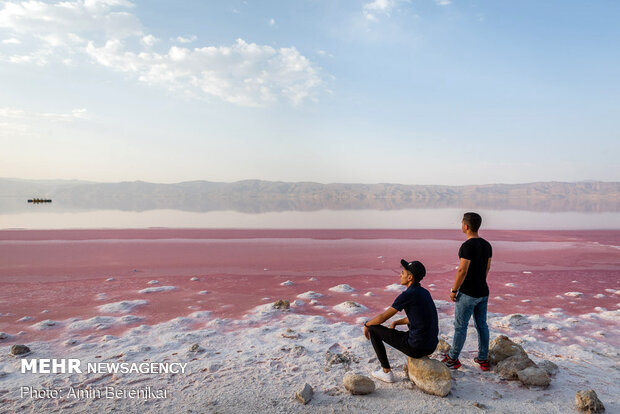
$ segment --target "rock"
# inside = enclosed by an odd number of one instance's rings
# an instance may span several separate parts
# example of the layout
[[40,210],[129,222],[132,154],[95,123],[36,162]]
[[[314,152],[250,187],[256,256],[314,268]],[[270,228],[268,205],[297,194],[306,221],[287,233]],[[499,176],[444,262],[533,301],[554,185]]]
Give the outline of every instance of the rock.
[[351,394],[356,395],[364,395],[372,393],[375,389],[375,383],[368,377],[361,375],[352,373],[348,373],[344,378],[343,382],[345,387]]
[[471,404],[475,407],[482,409],[486,409],[486,406],[483,404],[478,402],[474,402]]
[[559,369],[557,365],[556,364],[552,362],[547,360],[544,360],[538,363],[537,362],[537,366],[542,369],[548,374],[546,375],[552,376],[556,374],[557,373]]
[[348,351],[341,353],[334,353],[327,351],[325,356],[326,362],[327,367],[330,367],[335,364],[344,364],[347,370],[352,361],[352,359]]
[[276,309],[290,309],[290,302],[287,300],[283,300],[281,299],[274,303],[273,306]]
[[492,394],[491,399],[496,400],[503,398],[503,395],[498,392],[499,391],[494,391],[493,396]]
[[449,368],[444,364],[437,360],[426,357],[418,358],[414,358],[408,357],[408,375],[412,382],[423,391],[430,394],[444,397],[451,391],[451,374]]
[[517,374],[518,379],[525,385],[529,387],[541,387],[545,388],[549,386],[550,382],[550,379],[545,370],[536,366],[532,366],[519,371]]
[[300,356],[305,354],[306,352],[306,348],[303,346],[299,345],[295,345],[294,347],[290,349],[290,353],[294,355]]
[[443,355],[447,354],[451,347],[451,346],[447,341],[443,339],[439,339],[439,342],[435,351],[435,352],[439,353]]
[[25,345],[17,344],[18,345],[13,345],[10,350],[10,355],[17,356],[25,355],[31,352],[31,351],[29,347]]
[[213,361],[210,361],[209,363],[208,361],[205,368],[203,368],[203,371],[209,372],[211,373],[216,372],[221,368],[221,364],[217,362]]
[[535,366],[534,362],[526,356],[519,354],[505,359],[498,363],[495,370],[502,379],[512,380],[516,380],[518,378],[517,374],[518,372],[530,367]]
[[516,344],[504,335],[500,335],[492,341],[491,340],[489,351],[489,360],[491,364],[495,365],[511,356],[520,355],[527,358],[527,354],[520,345]]
[[285,332],[281,333],[281,336],[285,338],[292,339],[299,339],[299,334],[297,333],[293,330],[289,328],[287,328]]
[[198,345],[200,344],[195,343],[189,348],[189,352],[201,352],[205,350]]
[[598,398],[597,393],[593,390],[581,390],[576,393],[575,403],[578,409],[590,413],[596,413],[606,411],[602,403]]
[[313,389],[308,383],[304,383],[306,384],[295,393],[295,397],[297,400],[303,404],[307,404],[312,398],[314,393]]
[[4,332],[0,332],[0,340],[8,339],[10,336],[10,335]]

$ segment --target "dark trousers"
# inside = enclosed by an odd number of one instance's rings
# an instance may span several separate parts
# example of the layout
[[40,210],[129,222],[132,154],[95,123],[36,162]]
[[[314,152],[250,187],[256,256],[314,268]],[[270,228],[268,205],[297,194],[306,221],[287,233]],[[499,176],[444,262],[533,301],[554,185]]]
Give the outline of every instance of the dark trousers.
[[371,342],[380,363],[383,368],[390,369],[390,365],[387,356],[384,342],[408,356],[414,358],[419,358],[433,353],[435,349],[422,349],[411,347],[408,342],[409,333],[388,328],[381,325],[373,325],[368,326]]

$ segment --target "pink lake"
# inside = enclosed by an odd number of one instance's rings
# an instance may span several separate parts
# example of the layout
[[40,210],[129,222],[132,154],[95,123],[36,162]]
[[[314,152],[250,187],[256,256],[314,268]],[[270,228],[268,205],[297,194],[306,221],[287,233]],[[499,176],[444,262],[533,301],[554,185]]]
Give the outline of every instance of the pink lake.
[[[0,331],[12,335],[6,343],[53,339],[69,335],[62,327],[62,322],[74,318],[85,319],[105,315],[97,307],[104,304],[122,301],[147,300],[147,304],[133,309],[130,314],[140,317],[141,321],[78,334],[121,334],[125,329],[141,324],[153,324],[198,311],[210,311],[213,317],[239,319],[255,307],[281,299],[295,300],[297,295],[309,291],[320,292],[319,307],[306,303],[294,309],[296,313],[320,315],[334,321],[354,322],[360,315],[344,316],[333,310],[333,306],[352,299],[370,309],[361,316],[372,316],[391,304],[398,292],[385,290],[387,286],[398,282],[400,258],[421,260],[428,270],[422,284],[430,290],[434,299],[447,301],[458,259],[457,251],[465,236],[458,231],[446,230],[234,230],[144,229],[137,230],[0,230]],[[500,314],[544,315],[556,307],[570,317],[608,310],[617,310],[620,303],[620,231],[512,231],[490,230],[480,233],[494,245],[493,265],[488,279],[491,292],[488,311]],[[598,322],[600,329],[611,331],[604,340],[614,344],[618,343],[618,322],[612,318]],[[159,286],[174,286],[176,290],[144,294],[139,290]],[[351,293],[332,292],[328,288],[346,283],[356,290]],[[59,321],[59,326],[41,330],[32,327],[44,320]],[[448,303],[439,312],[453,312]],[[160,284],[148,285],[154,279]],[[280,285],[291,280],[293,285]]]

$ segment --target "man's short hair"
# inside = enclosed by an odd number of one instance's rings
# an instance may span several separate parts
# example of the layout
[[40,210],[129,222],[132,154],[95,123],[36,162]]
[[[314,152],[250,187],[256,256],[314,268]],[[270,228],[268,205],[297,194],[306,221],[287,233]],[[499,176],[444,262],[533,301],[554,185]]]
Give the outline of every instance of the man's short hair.
[[463,219],[464,223],[468,225],[473,232],[478,232],[479,229],[482,223],[482,219],[480,215],[474,212],[468,212],[464,214]]

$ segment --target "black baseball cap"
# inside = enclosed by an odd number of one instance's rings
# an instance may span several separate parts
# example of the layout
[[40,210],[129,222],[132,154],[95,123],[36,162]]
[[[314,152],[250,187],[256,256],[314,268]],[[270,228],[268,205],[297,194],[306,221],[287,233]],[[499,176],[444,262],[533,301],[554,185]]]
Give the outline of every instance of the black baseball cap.
[[424,266],[421,262],[417,261],[413,261],[409,262],[407,260],[401,259],[401,265],[407,270],[413,274],[416,280],[421,280],[426,274],[426,270]]

